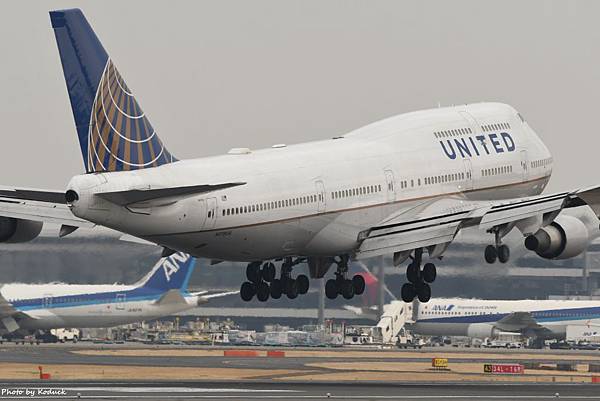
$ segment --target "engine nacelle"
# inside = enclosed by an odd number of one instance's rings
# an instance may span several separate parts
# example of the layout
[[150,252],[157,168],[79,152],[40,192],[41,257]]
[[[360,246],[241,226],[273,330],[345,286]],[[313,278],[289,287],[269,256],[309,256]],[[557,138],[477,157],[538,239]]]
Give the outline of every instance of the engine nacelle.
[[537,231],[535,234],[528,236],[525,240],[525,247],[530,250],[534,251],[540,256],[547,259],[567,259],[578,255],[584,251],[590,242],[590,237],[588,229],[583,221],[576,217],[560,214],[553,222]]
[[20,219],[4,217],[0,217],[0,243],[17,243],[30,241],[36,238],[40,233],[43,226],[42,222]]
[[496,337],[500,331],[492,325],[487,323],[473,323],[468,326],[467,331],[467,336],[469,337],[482,339]]

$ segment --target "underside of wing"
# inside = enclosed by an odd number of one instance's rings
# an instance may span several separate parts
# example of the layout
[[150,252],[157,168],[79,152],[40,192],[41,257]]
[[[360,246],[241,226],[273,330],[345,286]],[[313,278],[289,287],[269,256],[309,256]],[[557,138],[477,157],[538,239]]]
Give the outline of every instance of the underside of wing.
[[485,231],[502,230],[504,235],[516,227],[525,235],[534,234],[541,228],[551,223],[563,209],[588,205],[600,218],[600,186],[584,190],[497,201],[470,201],[461,197],[450,197],[425,201],[417,205],[389,216],[379,224],[360,233],[358,240],[360,244],[355,253],[355,258],[360,259],[392,253],[408,252],[418,248],[427,248],[431,257],[439,257],[461,229],[468,227],[477,227]]

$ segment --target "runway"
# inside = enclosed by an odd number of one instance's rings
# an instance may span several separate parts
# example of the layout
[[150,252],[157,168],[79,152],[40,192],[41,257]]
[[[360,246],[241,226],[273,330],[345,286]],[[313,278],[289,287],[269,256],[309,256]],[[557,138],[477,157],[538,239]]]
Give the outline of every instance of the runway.
[[[276,348],[286,354],[282,357],[267,357],[266,352],[274,348],[254,348],[195,346],[152,346],[140,344],[77,344],[20,345],[5,344],[0,347],[0,398],[47,398],[47,394],[36,394],[38,388],[51,388],[50,395],[60,399],[76,398],[87,399],[261,399],[385,399],[430,400],[451,399],[455,400],[488,399],[554,399],[558,397],[569,399],[600,399],[600,383],[592,383],[592,378],[600,373],[589,373],[589,366],[600,364],[600,351],[510,350],[465,349],[444,347],[415,350],[347,348]],[[483,364],[491,362],[537,364],[535,368],[527,368],[522,375],[491,375],[483,371]],[[450,369],[442,371],[431,368],[431,357],[447,357]],[[254,357],[226,356],[224,351],[249,350],[257,352]],[[39,380],[38,366],[51,375],[51,380]],[[574,370],[557,369],[559,363]],[[23,389],[21,394],[9,389]]]
[[[54,398],[91,400],[104,399],[133,399],[156,400],[172,399],[179,400],[200,399],[204,400],[215,399],[238,400],[260,399],[281,400],[331,399],[354,400],[459,400],[553,400],[559,399],[580,400],[599,400],[600,396],[597,386],[562,384],[548,385],[524,384],[484,384],[440,384],[434,383],[412,384],[378,383],[356,383],[351,385],[335,383],[280,383],[266,382],[244,383],[170,382],[157,383],[139,382],[110,382],[65,382],[44,384],[23,382],[23,383],[0,383],[0,399],[16,399],[20,398],[45,399],[51,394],[55,394]],[[13,395],[7,394],[11,390]]]

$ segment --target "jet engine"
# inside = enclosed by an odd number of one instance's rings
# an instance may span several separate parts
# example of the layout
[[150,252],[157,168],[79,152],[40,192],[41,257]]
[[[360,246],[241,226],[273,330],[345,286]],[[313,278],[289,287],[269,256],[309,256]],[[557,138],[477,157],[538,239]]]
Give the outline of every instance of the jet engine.
[[580,219],[573,216],[561,214],[550,224],[538,230],[535,234],[527,236],[525,240],[525,247],[530,250],[534,251],[541,257],[548,259],[567,259],[578,255],[584,251],[591,240],[589,231],[585,223]]
[[36,238],[40,233],[43,226],[42,222],[6,217],[0,217],[0,243],[17,243],[30,241]]
[[472,323],[467,328],[467,335],[468,337],[484,339],[490,337],[495,337],[499,334],[499,330],[491,324],[485,323]]

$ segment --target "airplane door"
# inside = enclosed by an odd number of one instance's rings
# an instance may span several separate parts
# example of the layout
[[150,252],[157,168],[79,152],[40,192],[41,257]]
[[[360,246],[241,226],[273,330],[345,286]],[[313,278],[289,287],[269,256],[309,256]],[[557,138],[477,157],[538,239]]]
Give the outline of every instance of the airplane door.
[[123,310],[125,309],[126,295],[127,294],[117,294],[116,297],[116,310]]
[[52,296],[47,294],[45,294],[43,298],[42,304],[44,308],[50,308],[52,305]]
[[205,228],[211,229],[215,226],[217,215],[217,202],[216,198],[212,197],[214,198],[207,198],[206,201],[206,213]]
[[397,200],[396,199],[395,184],[394,175],[392,171],[392,170],[388,169],[384,170],[386,181],[386,188],[387,200],[388,202]]
[[465,176],[464,183],[463,187],[459,187],[462,191],[469,190],[473,189],[472,164],[471,159],[465,158],[463,160],[464,172]]
[[528,179],[529,174],[528,155],[527,150],[522,150],[520,151],[521,161],[522,177],[522,181],[527,181]]
[[317,195],[317,207],[319,212],[321,212],[325,211],[326,207],[326,200],[324,184],[322,180],[319,180],[315,182],[315,183]]

